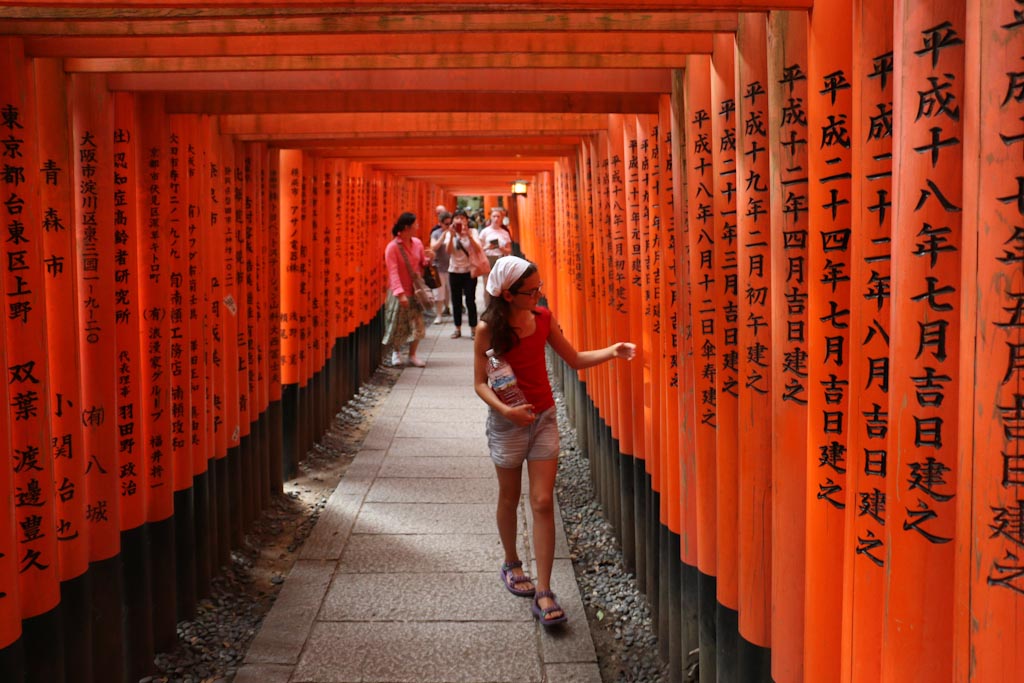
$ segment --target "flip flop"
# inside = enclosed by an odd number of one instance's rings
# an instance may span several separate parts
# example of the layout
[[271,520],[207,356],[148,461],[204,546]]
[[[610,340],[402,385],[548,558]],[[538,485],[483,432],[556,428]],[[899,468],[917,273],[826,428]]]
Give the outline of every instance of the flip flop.
[[516,562],[503,563],[501,567],[501,575],[503,583],[507,590],[516,596],[527,597],[533,596],[535,592],[535,588],[522,589],[515,587],[519,584],[526,583],[532,583],[532,579],[524,574],[518,576],[512,573],[512,570],[522,567],[522,561],[514,561]]
[[[555,594],[549,590],[545,591],[536,592],[531,608],[533,614],[545,628],[566,622],[567,616],[564,611],[555,600]],[[541,608],[537,602],[542,598],[550,598],[553,602],[552,606],[545,608]],[[548,618],[548,615],[557,611],[563,612],[559,617]]]

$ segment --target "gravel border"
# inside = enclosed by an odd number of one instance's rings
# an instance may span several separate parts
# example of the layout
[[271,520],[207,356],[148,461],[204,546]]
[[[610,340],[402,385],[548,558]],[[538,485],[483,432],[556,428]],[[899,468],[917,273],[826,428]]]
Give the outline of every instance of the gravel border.
[[578,448],[575,430],[566,412],[564,398],[552,380],[558,414],[561,449],[556,491],[573,564],[597,653],[603,683],[641,682],[658,683],[669,681],[668,665],[659,659],[657,638],[653,630],[651,615],[645,598],[637,587],[635,576],[626,571],[620,546],[610,523],[603,517],[602,506],[594,499],[588,456]]

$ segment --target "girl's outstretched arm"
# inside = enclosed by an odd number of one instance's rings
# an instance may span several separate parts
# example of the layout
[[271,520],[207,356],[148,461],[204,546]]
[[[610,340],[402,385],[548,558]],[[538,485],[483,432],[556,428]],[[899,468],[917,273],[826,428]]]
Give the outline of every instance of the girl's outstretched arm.
[[636,350],[635,344],[627,342],[618,342],[606,348],[586,351],[577,351],[565,337],[556,319],[552,313],[551,326],[548,338],[548,342],[559,356],[563,358],[572,369],[579,370],[595,366],[607,361],[617,358],[632,360]]

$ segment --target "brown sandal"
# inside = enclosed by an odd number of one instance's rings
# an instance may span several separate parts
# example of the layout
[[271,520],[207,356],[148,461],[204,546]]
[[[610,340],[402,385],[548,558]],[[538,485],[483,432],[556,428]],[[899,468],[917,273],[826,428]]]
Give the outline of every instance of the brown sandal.
[[461,335],[461,330],[460,329],[456,329],[450,336],[450,338],[455,339],[459,338],[463,335]]

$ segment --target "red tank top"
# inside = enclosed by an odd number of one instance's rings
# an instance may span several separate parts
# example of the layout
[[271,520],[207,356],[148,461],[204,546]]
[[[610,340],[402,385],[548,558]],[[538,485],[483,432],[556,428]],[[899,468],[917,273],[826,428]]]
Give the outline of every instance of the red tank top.
[[528,402],[532,404],[537,414],[555,405],[546,367],[545,348],[551,325],[551,312],[546,308],[538,306],[534,309],[536,326],[534,333],[526,337],[520,338],[519,342],[503,356],[516,374],[517,381]]

